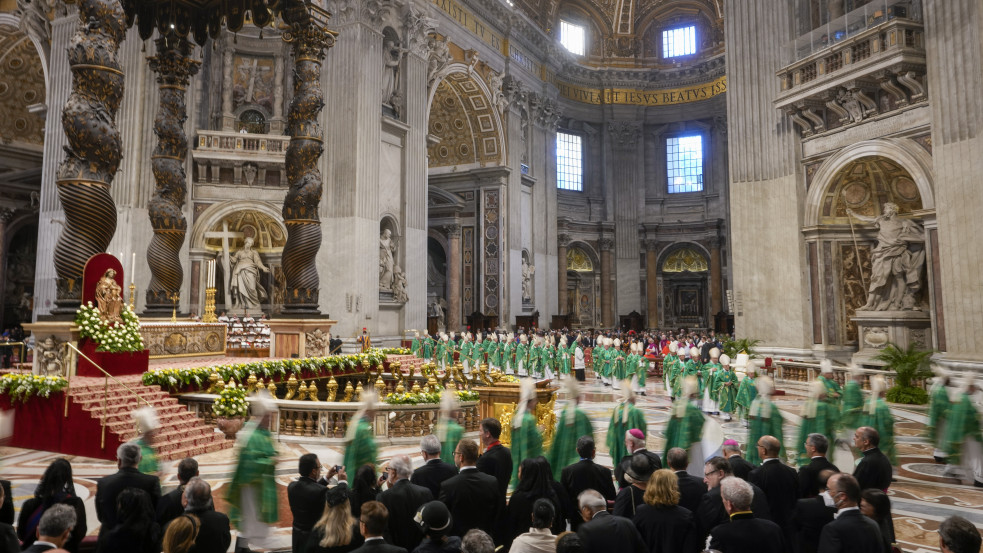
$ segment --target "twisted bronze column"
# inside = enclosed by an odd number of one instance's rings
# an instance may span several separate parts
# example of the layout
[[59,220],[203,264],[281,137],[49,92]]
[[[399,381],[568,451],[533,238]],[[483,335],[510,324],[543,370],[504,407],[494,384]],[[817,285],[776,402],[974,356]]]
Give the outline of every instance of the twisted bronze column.
[[146,293],[146,313],[170,314],[173,307],[172,296],[179,293],[183,280],[183,270],[179,256],[188,225],[182,211],[187,193],[185,163],[188,147],[184,126],[187,116],[185,96],[190,77],[197,73],[200,63],[190,58],[192,49],[188,40],[170,33],[155,40],[157,55],[148,59],[151,68],[156,72],[159,89],[159,106],[154,125],[157,142],[151,160],[156,185],[154,194],[148,205],[148,212],[154,233],[147,252],[147,259],[151,272],[151,280]]
[[62,124],[69,144],[65,147],[67,157],[59,166],[56,177],[59,196],[65,215],[65,223],[54,250],[57,293],[53,314],[73,314],[81,300],[81,288],[84,265],[91,256],[105,251],[115,233],[117,218],[116,207],[110,192],[111,183],[122,157],[121,139],[115,120],[123,94],[124,78],[118,58],[119,45],[125,37],[126,25],[124,10],[118,0],[81,0],[79,4],[79,24],[68,48],[68,57],[72,74],[72,90],[62,112]]
[[335,33],[324,28],[305,11],[297,10],[289,20],[293,29],[283,38],[291,43],[294,60],[294,95],[289,108],[287,130],[291,138],[285,157],[286,177],[290,188],[285,198],[282,213],[287,230],[287,239],[282,254],[282,265],[286,281],[284,313],[298,315],[318,315],[319,280],[316,264],[316,255],[321,243],[321,233],[318,209],[322,194],[322,179],[317,164],[323,150],[323,132],[318,117],[324,105],[320,83],[321,68],[326,49],[333,46]]

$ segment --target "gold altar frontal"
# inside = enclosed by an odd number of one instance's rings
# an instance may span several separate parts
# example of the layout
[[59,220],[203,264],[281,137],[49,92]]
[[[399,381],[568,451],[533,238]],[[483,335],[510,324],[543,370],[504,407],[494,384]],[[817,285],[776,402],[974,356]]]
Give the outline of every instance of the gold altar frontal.
[[227,328],[224,323],[176,322],[151,321],[143,320],[140,326],[140,333],[143,338],[145,348],[149,350],[151,359],[157,359],[176,358],[194,356],[226,356],[226,338]]
[[[479,387],[475,388],[479,393],[479,415],[482,419],[490,417],[499,420],[502,426],[501,442],[507,446],[511,446],[511,423],[520,398],[520,384],[516,382],[496,382],[491,386]],[[537,424],[542,430],[544,448],[548,448],[552,442],[556,423],[555,404],[557,388],[552,386],[552,379],[544,379],[536,382],[536,414]]]

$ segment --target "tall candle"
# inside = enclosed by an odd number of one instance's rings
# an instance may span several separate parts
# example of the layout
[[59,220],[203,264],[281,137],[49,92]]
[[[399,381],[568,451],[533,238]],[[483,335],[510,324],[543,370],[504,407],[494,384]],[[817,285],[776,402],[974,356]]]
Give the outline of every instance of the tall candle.
[[213,266],[214,260],[209,260],[207,266],[207,278],[206,287],[211,289],[213,278]]
[[131,270],[130,274],[131,278],[131,284],[135,283],[135,274],[136,256],[135,252],[132,253],[131,264]]

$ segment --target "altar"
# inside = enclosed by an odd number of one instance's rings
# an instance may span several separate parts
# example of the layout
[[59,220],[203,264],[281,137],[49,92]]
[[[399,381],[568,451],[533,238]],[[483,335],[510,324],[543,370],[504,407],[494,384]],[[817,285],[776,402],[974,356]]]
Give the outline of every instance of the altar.
[[190,321],[176,322],[143,319],[140,326],[140,332],[151,359],[157,359],[196,356],[226,356],[226,341],[227,325],[221,322],[207,323]]
[[[479,394],[479,418],[494,418],[500,421],[502,425],[502,433],[499,440],[508,447],[511,442],[511,422],[520,397],[520,383],[498,381],[489,386],[484,386],[476,388]],[[552,379],[544,379],[536,382],[536,395],[537,403],[536,412],[537,424],[543,429],[543,441],[544,447],[548,447],[552,440],[556,425],[555,404],[557,387],[551,386]]]

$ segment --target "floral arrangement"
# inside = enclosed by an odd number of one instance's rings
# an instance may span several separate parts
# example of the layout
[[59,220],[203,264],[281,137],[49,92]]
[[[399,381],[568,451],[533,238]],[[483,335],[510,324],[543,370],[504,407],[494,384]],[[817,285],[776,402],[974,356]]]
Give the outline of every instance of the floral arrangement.
[[231,381],[220,393],[218,398],[213,403],[212,410],[215,416],[229,418],[242,417],[246,417],[248,413],[248,404],[246,400],[246,389],[236,384],[235,381]]
[[[391,393],[386,395],[383,399],[383,403],[394,405],[439,404],[442,392],[432,393],[423,392],[421,393],[407,393],[399,394]],[[455,391],[458,401],[465,402],[476,401],[480,398],[477,391]]]
[[379,351],[386,355],[412,355],[412,350],[405,348],[381,348]]
[[356,374],[365,372],[363,364],[367,361],[371,367],[380,367],[387,358],[381,350],[373,349],[365,353],[301,359],[265,360],[246,363],[182,369],[171,369],[153,370],[143,374],[142,381],[144,385],[157,385],[171,390],[189,386],[201,388],[207,385],[210,374],[215,371],[223,381],[234,380],[241,382],[246,381],[251,373],[260,378],[279,380],[291,374],[298,376],[305,372],[313,377],[344,374],[345,373]]
[[65,378],[57,376],[45,376],[29,374],[5,374],[0,377],[0,393],[9,395],[12,403],[18,401],[25,402],[29,398],[35,396],[47,398],[52,394],[63,390],[68,386],[68,382]]
[[90,301],[80,307],[77,311],[75,323],[80,328],[80,337],[89,338],[99,344],[96,351],[113,353],[142,351],[144,347],[142,336],[139,331],[140,327],[138,317],[128,305],[121,310],[122,323],[107,324],[101,317],[99,309]]

